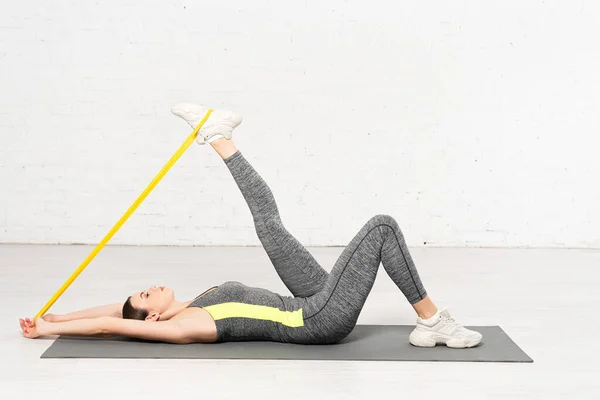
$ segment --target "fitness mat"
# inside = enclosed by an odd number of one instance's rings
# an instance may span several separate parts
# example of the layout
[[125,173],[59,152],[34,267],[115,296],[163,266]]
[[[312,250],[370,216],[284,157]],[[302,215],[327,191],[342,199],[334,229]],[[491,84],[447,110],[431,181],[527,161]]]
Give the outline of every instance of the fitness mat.
[[476,347],[468,349],[453,349],[438,345],[434,348],[420,348],[409,345],[408,336],[415,326],[403,325],[357,325],[350,335],[338,344],[330,345],[306,345],[264,341],[224,342],[226,343],[199,343],[182,345],[143,341],[124,337],[98,338],[61,336],[42,354],[41,358],[89,358],[168,359],[265,359],[310,360],[400,361],[444,361],[467,362],[533,362],[533,360],[519,348],[499,326],[469,327],[483,333],[483,342]]

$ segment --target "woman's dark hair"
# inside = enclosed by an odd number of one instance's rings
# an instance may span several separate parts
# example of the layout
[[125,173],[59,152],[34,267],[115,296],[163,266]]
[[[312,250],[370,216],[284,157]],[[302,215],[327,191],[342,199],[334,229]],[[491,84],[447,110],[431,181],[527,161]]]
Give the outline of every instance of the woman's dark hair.
[[131,302],[131,296],[127,298],[127,299],[123,306],[122,311],[122,315],[123,319],[128,319],[145,320],[149,313],[146,310],[134,308]]

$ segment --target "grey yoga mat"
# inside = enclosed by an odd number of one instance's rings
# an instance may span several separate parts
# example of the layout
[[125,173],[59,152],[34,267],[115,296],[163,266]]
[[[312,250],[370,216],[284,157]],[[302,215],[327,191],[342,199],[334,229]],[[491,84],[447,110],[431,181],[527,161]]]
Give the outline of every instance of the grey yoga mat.
[[402,325],[357,325],[350,335],[338,344],[330,345],[304,345],[264,341],[227,342],[223,343],[204,343],[181,345],[143,341],[122,337],[107,339],[60,336],[40,358],[147,358],[184,359],[274,359],[297,360],[353,360],[376,361],[451,361],[474,362],[534,362],[508,336],[499,326],[469,327],[483,333],[483,343],[476,347],[468,349],[451,349],[444,346],[438,346],[434,348],[418,348],[409,344],[408,337],[414,326]]

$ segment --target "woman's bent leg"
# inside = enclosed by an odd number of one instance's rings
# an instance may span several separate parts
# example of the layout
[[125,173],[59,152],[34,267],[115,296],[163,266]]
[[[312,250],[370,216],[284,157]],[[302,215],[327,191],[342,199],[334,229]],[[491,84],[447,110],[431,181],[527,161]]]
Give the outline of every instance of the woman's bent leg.
[[387,273],[412,305],[426,299],[427,295],[397,222],[389,215],[377,215],[369,220],[343,251],[332,270],[323,290],[307,300],[307,305],[304,309],[304,321],[309,331],[314,332],[313,341],[339,342],[352,331],[374,283],[381,262]]

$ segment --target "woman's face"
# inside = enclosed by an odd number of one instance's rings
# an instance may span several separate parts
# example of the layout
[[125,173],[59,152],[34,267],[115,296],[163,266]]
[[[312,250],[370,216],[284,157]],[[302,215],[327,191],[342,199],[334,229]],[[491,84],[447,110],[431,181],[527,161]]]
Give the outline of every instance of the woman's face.
[[134,308],[146,310],[151,314],[154,313],[162,314],[167,310],[174,299],[174,294],[172,289],[161,286],[153,286],[148,289],[140,292],[137,292],[131,296],[131,303]]

